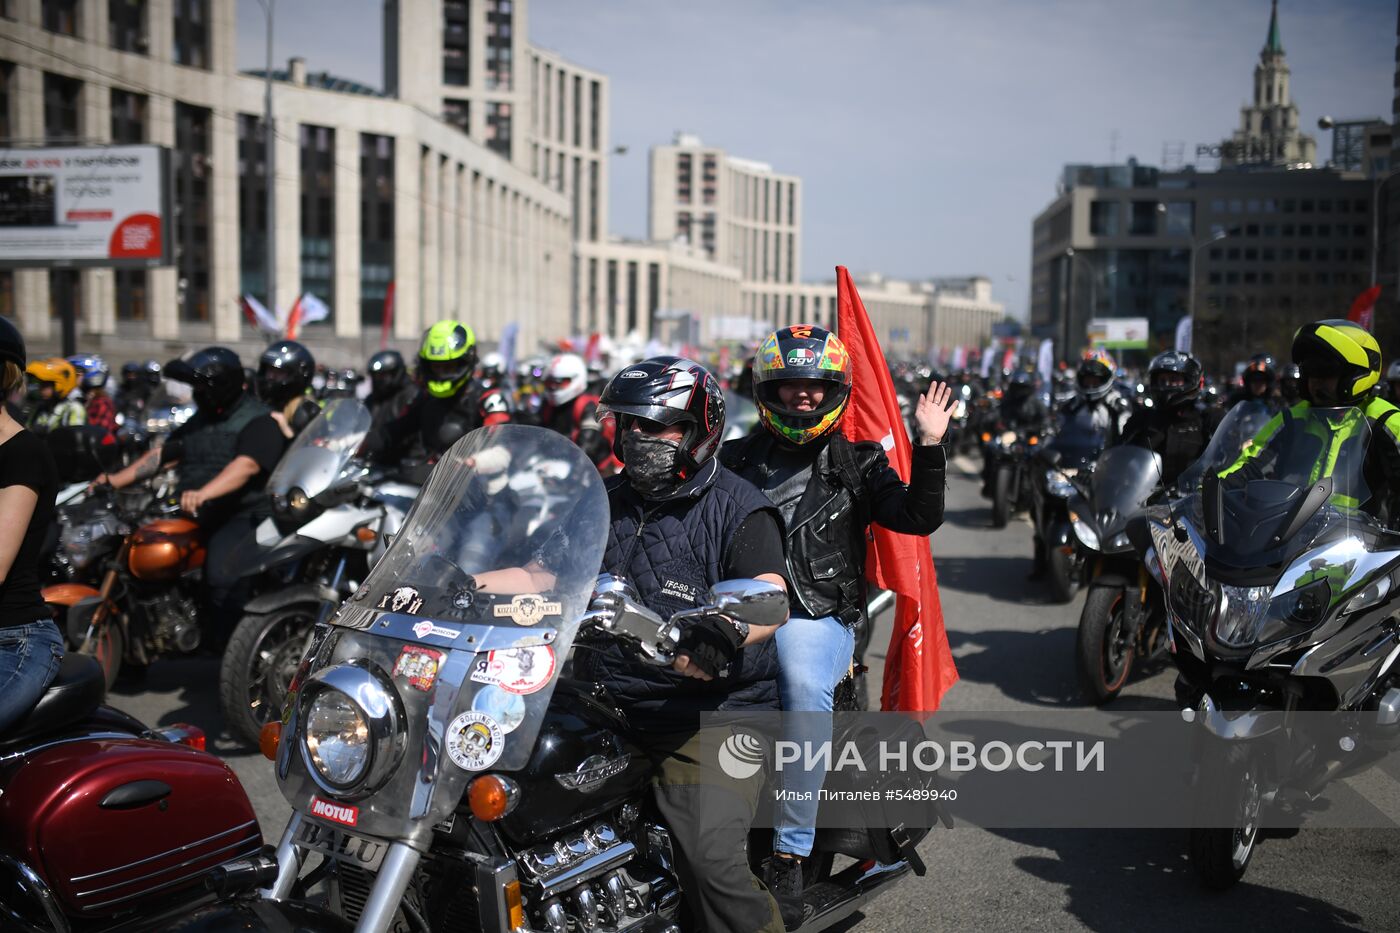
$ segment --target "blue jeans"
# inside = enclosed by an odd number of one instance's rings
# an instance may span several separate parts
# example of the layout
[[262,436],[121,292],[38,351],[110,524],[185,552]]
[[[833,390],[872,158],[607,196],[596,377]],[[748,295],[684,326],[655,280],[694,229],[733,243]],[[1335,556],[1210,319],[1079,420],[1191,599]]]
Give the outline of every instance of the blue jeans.
[[[850,666],[854,644],[853,632],[833,616],[814,619],[792,616],[775,634],[779,663],[778,681],[783,711],[801,712],[806,715],[784,718],[783,739],[817,748],[832,739],[832,715],[834,689]],[[780,790],[795,792],[784,795],[775,825],[775,851],[805,857],[811,853],[819,804],[818,795],[826,776],[822,769],[803,770],[795,764],[788,764],[777,774]]]
[[64,652],[63,639],[54,621],[42,620],[23,625],[0,628],[0,738],[29,713],[57,674]]

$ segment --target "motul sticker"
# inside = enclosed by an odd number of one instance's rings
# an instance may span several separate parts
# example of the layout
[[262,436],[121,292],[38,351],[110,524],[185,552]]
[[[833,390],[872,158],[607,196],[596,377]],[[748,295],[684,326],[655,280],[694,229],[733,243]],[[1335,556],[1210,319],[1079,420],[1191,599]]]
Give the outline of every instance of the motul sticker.
[[444,653],[434,649],[411,645],[403,648],[397,660],[394,670],[394,676],[401,676],[407,679],[409,686],[420,691],[428,691],[435,681]]
[[459,714],[451,723],[447,731],[446,742],[448,754],[452,761],[464,770],[479,771],[489,768],[502,756],[505,741],[504,732],[494,718],[482,712],[470,711]]
[[423,601],[419,593],[413,586],[402,586],[384,594],[375,608],[398,613],[415,614],[421,609]]
[[495,617],[509,617],[518,625],[533,626],[549,615],[559,615],[561,611],[561,603],[552,601],[546,601],[540,594],[522,594],[514,596],[509,605],[496,605],[493,611]]
[[309,814],[316,817],[349,826],[356,826],[358,819],[358,807],[351,805],[332,802],[313,795]]
[[495,650],[477,655],[469,678],[475,682],[498,686],[511,693],[526,695],[536,692],[549,682],[556,668],[556,656],[551,646],[537,646]]
[[415,636],[421,639],[430,635],[455,641],[461,630],[434,624],[426,620],[415,624],[412,629]]

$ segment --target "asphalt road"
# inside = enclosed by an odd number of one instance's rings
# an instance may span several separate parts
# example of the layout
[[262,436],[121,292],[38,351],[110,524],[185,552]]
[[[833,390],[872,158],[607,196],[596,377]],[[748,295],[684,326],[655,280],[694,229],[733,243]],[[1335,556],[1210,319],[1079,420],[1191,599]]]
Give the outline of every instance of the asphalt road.
[[[1184,831],[998,830],[959,827],[936,830],[919,846],[929,874],[903,882],[868,907],[852,926],[864,932],[960,929],[987,931],[1151,931],[1271,929],[1400,931],[1400,899],[1394,891],[1400,872],[1400,831],[1305,829],[1295,838],[1262,843],[1243,882],[1222,895],[1200,889],[1185,855]],[[1030,567],[1030,528],[1020,520],[995,531],[966,461],[956,461],[950,472],[946,525],[934,536],[933,545],[949,637],[962,677],[943,703],[949,711],[1043,709],[1079,705],[1071,657],[1082,598],[1064,606],[1050,605],[1042,585],[1025,581]],[[275,841],[289,813],[264,759],[219,735],[216,662],[201,659],[156,664],[140,688],[119,683],[111,702],[150,723],[193,722],[209,732],[211,749],[229,760],[254,801],[265,835]],[[1172,708],[1172,673],[1161,672],[1134,680],[1115,703],[1124,710]],[[886,613],[871,642],[872,684],[879,684],[890,613]]]

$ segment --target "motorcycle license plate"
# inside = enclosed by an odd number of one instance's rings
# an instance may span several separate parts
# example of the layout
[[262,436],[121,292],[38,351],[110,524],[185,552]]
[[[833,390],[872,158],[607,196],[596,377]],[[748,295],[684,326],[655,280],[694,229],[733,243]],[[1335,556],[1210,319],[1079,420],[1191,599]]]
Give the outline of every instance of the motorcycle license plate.
[[389,847],[388,843],[358,835],[308,819],[303,820],[295,842],[299,847],[316,852],[333,859],[351,864],[370,872],[377,872]]

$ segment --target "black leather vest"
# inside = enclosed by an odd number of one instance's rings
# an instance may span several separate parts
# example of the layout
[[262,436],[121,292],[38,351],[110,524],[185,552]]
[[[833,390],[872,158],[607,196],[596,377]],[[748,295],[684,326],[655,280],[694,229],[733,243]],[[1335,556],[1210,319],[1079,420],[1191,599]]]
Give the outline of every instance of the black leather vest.
[[[188,429],[181,433],[183,446],[180,457],[178,491],[200,489],[235,458],[239,433],[255,418],[269,414],[267,406],[246,392],[223,419],[210,419],[198,411],[192,418]],[[264,505],[265,476],[250,481],[243,489],[210,503],[200,511],[216,523],[235,511],[258,508]]]
[[[658,502],[644,500],[636,494],[623,474],[607,482],[612,518],[602,570],[633,582],[643,603],[664,617],[702,602],[710,586],[722,579],[726,548],[745,519],[758,510],[774,510],[762,493],[714,460],[709,460],[690,483],[672,498]],[[776,646],[771,639],[739,650],[727,676],[707,682],[677,674],[669,668],[648,666],[610,640],[580,652],[579,674],[603,684],[620,703],[634,726],[647,730],[682,730],[694,727],[699,712],[745,709],[778,709]]]

